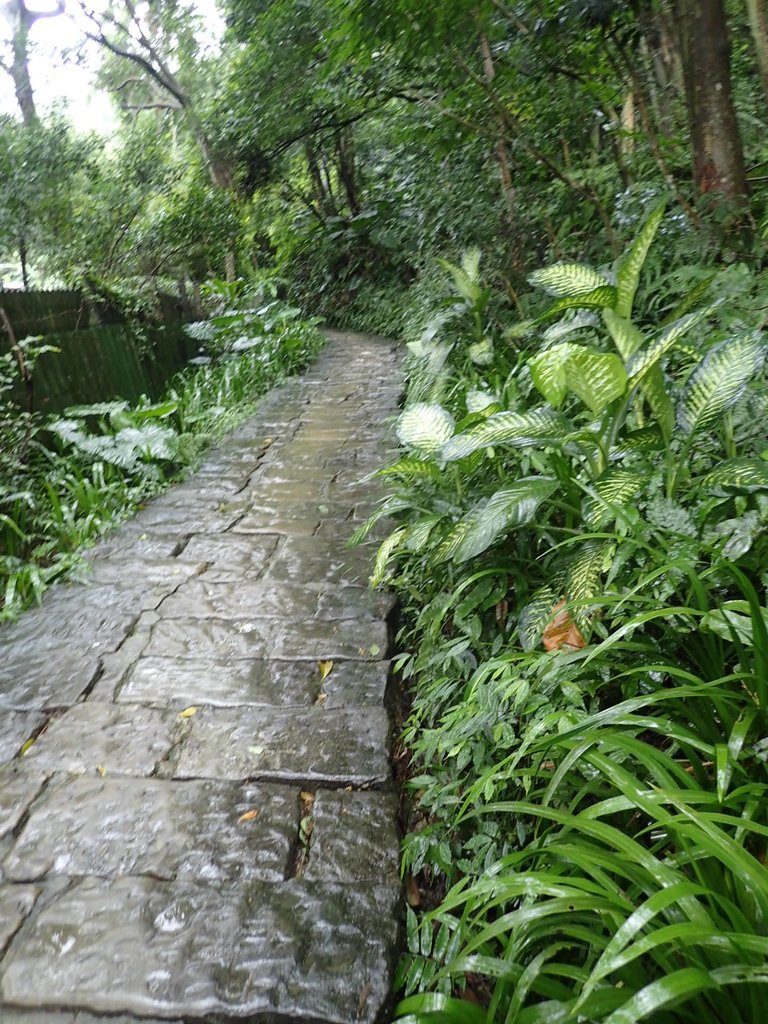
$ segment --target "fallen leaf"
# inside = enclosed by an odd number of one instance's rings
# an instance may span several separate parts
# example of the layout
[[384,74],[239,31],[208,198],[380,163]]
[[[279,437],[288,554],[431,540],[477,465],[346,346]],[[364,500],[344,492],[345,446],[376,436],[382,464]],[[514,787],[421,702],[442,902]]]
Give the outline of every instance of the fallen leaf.
[[197,710],[198,710],[196,706],[189,706],[184,710],[180,712],[178,717],[186,719],[191,717],[196,714]]
[[565,607],[564,601],[554,606],[552,610],[555,614],[545,629],[543,635],[543,644],[547,651],[559,650],[563,648],[580,649],[586,647],[586,641]]
[[103,779],[107,774],[107,769],[102,764],[100,764],[95,767],[97,772]]
[[26,755],[29,750],[33,745],[38,737],[32,736],[26,740],[21,748],[20,753],[20,757]]
[[362,988],[359,995],[357,1010],[357,1017],[360,1018],[364,1015],[370,995],[372,991],[372,984],[368,981]]
[[238,822],[246,822],[254,820],[258,815],[258,809],[252,809],[242,814],[238,819]]
[[264,751],[264,747],[259,745],[256,745],[248,747],[248,752],[256,755],[261,755]]
[[334,666],[333,660],[322,660],[318,662],[321,681],[325,679],[331,672]]
[[308,791],[300,791],[300,800],[305,803],[310,803],[314,802],[315,797],[315,793]]
[[326,701],[328,696],[326,693],[322,692],[318,694],[318,695],[315,701],[315,705],[323,705]]
[[380,646],[375,644],[370,647],[370,654],[374,657],[378,656],[381,650]]
[[421,906],[421,895],[418,884],[410,873],[406,877],[405,884],[407,901],[410,907],[415,908]]

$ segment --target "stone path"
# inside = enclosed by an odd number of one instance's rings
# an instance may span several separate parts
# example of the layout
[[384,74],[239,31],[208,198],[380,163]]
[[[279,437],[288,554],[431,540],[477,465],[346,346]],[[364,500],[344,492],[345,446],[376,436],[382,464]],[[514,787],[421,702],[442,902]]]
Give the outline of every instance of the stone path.
[[378,488],[360,479],[381,464],[401,384],[396,349],[384,340],[335,334],[311,371],[268,394],[256,415],[213,452],[195,476],[168,491],[93,551],[88,582],[53,588],[43,605],[0,634],[0,830],[0,1020],[5,1024],[130,1024],[137,1021],[363,1022],[384,1020],[396,953],[399,909],[397,806],[391,784],[386,700],[391,599],[366,590],[372,549],[345,549],[345,540],[370,509]]

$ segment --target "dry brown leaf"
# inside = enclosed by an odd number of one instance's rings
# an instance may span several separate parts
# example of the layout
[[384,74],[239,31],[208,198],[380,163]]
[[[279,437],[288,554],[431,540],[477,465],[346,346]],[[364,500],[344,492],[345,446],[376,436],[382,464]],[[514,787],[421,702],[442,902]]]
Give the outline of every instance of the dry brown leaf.
[[412,875],[408,874],[405,880],[406,898],[410,907],[415,908],[421,906],[421,895],[419,887]]
[[559,650],[563,648],[580,649],[586,646],[586,641],[565,607],[564,601],[555,605],[552,610],[555,614],[545,629],[543,635],[543,644],[547,651]]
[[331,672],[334,666],[333,660],[320,660],[318,663],[321,681],[325,679]]
[[178,717],[186,719],[192,717],[198,710],[196,706],[191,706],[180,712]]
[[258,815],[259,811],[256,809],[251,809],[244,813],[238,818],[238,822],[246,822],[254,820]]

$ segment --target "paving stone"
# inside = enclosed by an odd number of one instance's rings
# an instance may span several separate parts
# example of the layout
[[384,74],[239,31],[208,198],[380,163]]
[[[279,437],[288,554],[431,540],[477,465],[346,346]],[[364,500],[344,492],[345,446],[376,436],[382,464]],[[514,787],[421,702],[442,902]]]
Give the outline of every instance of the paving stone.
[[291,710],[250,708],[224,709],[201,708],[190,720],[191,727],[172,773],[175,778],[204,778],[296,780],[307,783],[365,786],[385,784],[390,778],[388,750],[389,722],[385,710],[376,708],[336,709],[331,713],[321,707]]
[[317,662],[255,659],[244,661],[192,661],[180,663],[171,658],[148,657],[139,659],[132,667],[117,695],[119,702],[131,702],[183,709],[191,705],[232,706],[307,706],[318,703],[328,708],[338,707],[383,706],[387,684],[388,662],[335,662],[328,675],[322,680]]
[[288,659],[337,660],[351,659],[374,660],[386,657],[389,646],[389,634],[386,622],[359,619],[337,620],[322,620],[313,618],[274,627],[271,639],[270,651],[272,657]]
[[44,772],[19,768],[18,764],[5,766],[0,773],[0,839],[10,834],[16,827],[44,786],[48,777]]
[[294,880],[275,885],[261,882],[221,889],[141,878],[128,878],[107,882],[87,878],[53,898],[17,942],[4,963],[1,987],[3,999],[21,1007],[38,1005],[42,1001],[71,1009],[198,1020],[268,1017],[273,1022],[348,1024],[376,1021],[388,996],[396,947],[397,886],[334,886]]
[[14,757],[25,743],[46,722],[46,715],[37,712],[8,710],[0,707],[0,763],[7,761]]
[[180,554],[179,560],[206,563],[204,574],[207,580],[238,581],[256,578],[262,574],[267,563],[277,547],[279,538],[275,536],[254,538],[237,536],[231,533],[212,537],[193,536]]
[[42,799],[38,801],[2,868],[13,881],[36,881],[50,875],[115,877],[140,874],[162,879],[200,880],[207,882],[265,880],[282,882],[288,869],[292,846],[298,834],[298,790],[285,787],[205,781],[175,782],[152,779],[82,777],[65,779],[58,786],[53,779]]
[[0,950],[4,950],[12,937],[32,910],[39,892],[38,888],[34,886],[28,886],[10,885],[6,883],[0,885]]
[[71,705],[92,683],[100,670],[98,654],[82,653],[63,645],[57,646],[42,644],[38,647],[22,650],[15,657],[6,648],[0,670],[0,699],[5,707],[20,709],[45,709]]
[[105,703],[90,702],[76,705],[51,722],[45,731],[25,755],[24,764],[37,769],[72,772],[78,774],[99,772],[145,776],[152,774],[158,763],[167,757],[184,723],[176,715],[150,708],[121,706]]
[[365,881],[397,883],[399,877],[400,845],[397,824],[397,800],[394,794],[347,791],[330,791],[321,789],[317,794],[312,811],[313,823],[309,860],[303,876],[308,881],[335,881],[349,883]]
[[111,559],[100,560],[94,564],[91,576],[92,582],[105,583],[130,591],[144,587],[159,586],[170,592],[186,580],[202,571],[206,564],[200,559],[196,564],[188,557],[183,560],[176,558],[162,560],[158,559],[133,559],[129,560]]
[[367,585],[371,574],[371,560],[368,554],[355,549],[344,550],[342,546],[323,538],[287,538],[269,564],[266,577],[275,581],[325,582]]
[[355,586],[330,588],[314,585],[284,583],[280,584],[236,583],[211,582],[205,577],[193,581],[178,590],[163,603],[162,618],[228,618],[241,619],[251,616],[292,619],[316,616],[323,619],[367,618],[385,619],[392,609],[396,600],[392,595]]
[[[87,1013],[65,1011],[61,1012],[53,1011],[19,1011],[5,1008],[0,1004],[2,1024],[138,1024],[136,1017],[123,1015],[115,1016],[110,1013],[109,1017]],[[172,1021],[168,1020],[150,1019],[143,1017],[140,1024],[185,1024],[180,1020]]]
[[265,657],[270,652],[270,638],[268,625],[255,616],[250,619],[237,621],[217,619],[184,621],[172,619],[159,621],[152,629],[151,639],[145,649],[146,656],[169,657],[178,659],[231,660],[259,658]]

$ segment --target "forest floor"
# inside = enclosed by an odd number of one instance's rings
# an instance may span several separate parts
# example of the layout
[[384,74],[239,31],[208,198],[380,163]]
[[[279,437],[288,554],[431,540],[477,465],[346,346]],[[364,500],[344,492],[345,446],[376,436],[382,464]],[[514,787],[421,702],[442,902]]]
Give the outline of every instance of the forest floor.
[[367,589],[372,547],[345,548],[346,541],[379,497],[376,483],[362,479],[386,460],[387,419],[395,410],[402,383],[395,345],[380,339],[334,333],[312,369],[266,395],[257,413],[211,453],[198,472],[157,499],[89,553],[90,571],[82,581],[54,587],[40,606],[0,632],[0,868],[0,1018],[4,1024],[126,1024],[140,1020],[212,1021],[240,1019],[347,1023],[378,1020],[389,996],[397,944],[400,895],[397,802],[391,780],[387,696],[392,598]]

